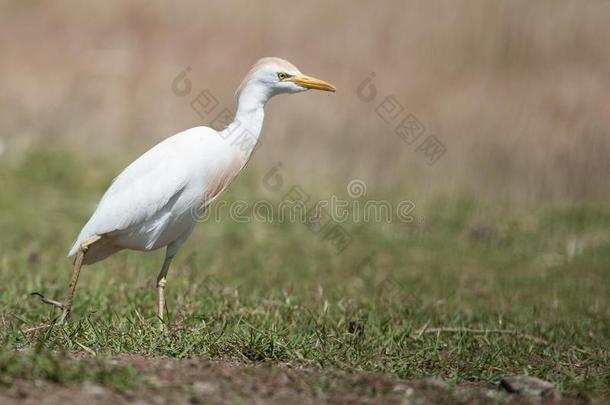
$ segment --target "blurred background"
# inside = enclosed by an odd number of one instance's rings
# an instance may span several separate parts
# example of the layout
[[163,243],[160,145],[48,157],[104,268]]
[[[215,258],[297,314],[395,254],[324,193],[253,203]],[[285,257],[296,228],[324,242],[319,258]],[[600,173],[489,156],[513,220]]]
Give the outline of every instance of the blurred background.
[[[303,72],[333,82],[339,90],[331,95],[313,92],[289,98],[277,97],[268,104],[261,149],[248,169],[263,172],[278,161],[304,185],[345,184],[352,178],[362,179],[374,190],[400,190],[424,202],[430,195],[468,193],[499,203],[598,200],[608,196],[610,168],[610,4],[603,1],[576,2],[562,1],[388,1],[381,4],[366,1],[300,2],[197,1],[167,2],[111,1],[83,3],[78,1],[5,1],[0,4],[0,159],[17,164],[34,150],[69,150],[88,159],[99,157],[116,162],[117,170],[167,136],[196,125],[209,125],[213,117],[200,117],[189,105],[200,90],[209,89],[223,106],[234,107],[233,93],[250,66],[261,56],[280,56],[296,64]],[[403,142],[393,130],[405,115],[412,113],[425,128],[425,136],[434,135],[447,150],[432,167],[415,145]],[[392,96],[404,109],[397,121],[387,124],[375,111],[387,96]],[[177,96],[172,90],[172,80],[188,67],[193,91],[187,96]],[[358,86],[374,72],[375,99],[366,103],[357,93]]]
[[[359,216],[368,201],[414,202],[413,221],[374,222],[352,219],[342,223],[350,244],[337,247],[325,232],[287,221],[236,223],[223,211],[221,220],[201,224],[173,263],[167,293],[178,344],[153,343],[142,319],[155,326],[154,288],[163,253],[122,252],[82,272],[75,304],[75,319],[81,320],[71,342],[60,329],[45,345],[53,350],[151,353],[173,357],[195,354],[254,360],[306,361],[406,377],[439,376],[455,381],[498,382],[503,376],[524,373],[556,382],[566,388],[608,394],[610,329],[610,3],[606,1],[302,1],[0,1],[0,279],[9,281],[0,287],[0,341],[23,347],[41,342],[23,333],[53,319],[53,311],[29,296],[32,291],[63,298],[71,273],[67,250],[111,181],[126,165],[166,137],[193,126],[210,125],[223,108],[234,108],[234,92],[253,62],[266,55],[290,60],[304,73],[336,84],[337,93],[314,92],[273,98],[267,105],[261,145],[243,172],[217,203],[270,201],[275,207],[291,185],[300,185],[315,201],[336,197],[352,203],[348,209]],[[503,335],[450,335],[407,338],[427,327],[509,328],[551,341],[550,347]],[[190,106],[205,89],[219,102],[213,112],[201,116]],[[281,162],[282,191],[271,191],[263,179]],[[416,132],[397,134],[396,130],[406,118]],[[189,82],[190,91],[183,95],[175,85]]]

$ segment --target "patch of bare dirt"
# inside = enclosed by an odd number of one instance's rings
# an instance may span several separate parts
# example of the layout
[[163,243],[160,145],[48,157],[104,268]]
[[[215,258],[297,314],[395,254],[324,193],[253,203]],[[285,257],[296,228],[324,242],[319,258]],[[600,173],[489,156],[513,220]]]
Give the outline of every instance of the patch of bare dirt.
[[436,404],[485,404],[493,402],[528,404],[573,404],[586,403],[584,399],[572,396],[551,396],[535,398],[507,393],[497,387],[469,384],[453,387],[438,379],[433,378],[410,380],[395,379],[385,375],[370,373],[352,373],[314,369],[292,368],[288,365],[248,364],[230,361],[220,361],[197,357],[185,359],[150,357],[139,355],[123,355],[110,359],[115,364],[132,366],[141,372],[144,378],[141,383],[125,392],[119,392],[111,388],[91,383],[62,385],[40,380],[32,381],[19,380],[9,387],[0,387],[0,403],[40,404],[106,404],[161,403],[222,404],[228,403],[275,404],[295,403],[304,404]]

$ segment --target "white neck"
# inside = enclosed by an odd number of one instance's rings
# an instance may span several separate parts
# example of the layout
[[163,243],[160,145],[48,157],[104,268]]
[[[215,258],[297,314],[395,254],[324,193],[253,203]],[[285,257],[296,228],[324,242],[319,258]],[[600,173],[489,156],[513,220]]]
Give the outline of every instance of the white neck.
[[244,87],[239,96],[237,103],[237,110],[233,122],[221,132],[222,137],[228,140],[249,157],[256,146],[260,138],[264,117],[264,106],[273,94],[269,89],[256,83],[250,83]]

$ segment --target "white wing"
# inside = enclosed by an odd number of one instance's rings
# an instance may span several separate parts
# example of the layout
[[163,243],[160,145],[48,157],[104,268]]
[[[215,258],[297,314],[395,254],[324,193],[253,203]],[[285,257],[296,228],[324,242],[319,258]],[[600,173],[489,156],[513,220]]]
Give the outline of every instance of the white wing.
[[[192,187],[199,187],[198,193],[205,191],[205,179],[200,178],[205,170],[194,166],[201,165],[203,160],[212,160],[206,150],[214,149],[214,139],[218,139],[218,134],[212,129],[205,127],[196,127],[168,138],[151,149],[127,167],[122,173],[117,176],[102,198],[94,213],[80,233],[69,253],[69,257],[76,253],[83,242],[95,235],[137,232],[137,237],[144,239],[142,243],[148,248],[152,247],[164,229],[170,222],[173,205],[186,190],[192,194]],[[209,164],[218,165],[213,160]]]

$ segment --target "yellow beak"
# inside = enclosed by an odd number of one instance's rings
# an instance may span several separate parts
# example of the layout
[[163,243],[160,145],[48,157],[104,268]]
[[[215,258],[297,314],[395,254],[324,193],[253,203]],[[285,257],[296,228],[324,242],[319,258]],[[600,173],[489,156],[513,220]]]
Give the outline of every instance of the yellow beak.
[[334,92],[336,91],[336,87],[333,85],[322,80],[311,77],[304,75],[295,75],[284,80],[293,82],[302,87],[308,89],[313,89]]

